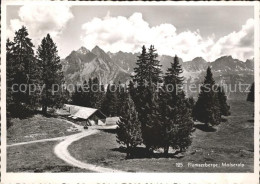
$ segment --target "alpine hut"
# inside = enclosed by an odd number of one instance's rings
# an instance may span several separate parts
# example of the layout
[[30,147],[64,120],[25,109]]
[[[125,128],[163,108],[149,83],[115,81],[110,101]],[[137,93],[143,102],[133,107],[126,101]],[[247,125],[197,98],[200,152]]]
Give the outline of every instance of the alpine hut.
[[69,117],[80,122],[80,124],[84,126],[101,125],[105,125],[106,115],[103,114],[100,110],[93,108],[79,106],[67,104],[65,104],[64,107],[65,110],[70,114]]

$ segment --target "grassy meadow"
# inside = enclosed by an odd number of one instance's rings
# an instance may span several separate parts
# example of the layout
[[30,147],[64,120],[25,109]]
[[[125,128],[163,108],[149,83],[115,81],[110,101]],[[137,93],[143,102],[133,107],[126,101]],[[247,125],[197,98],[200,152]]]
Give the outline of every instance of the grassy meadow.
[[[127,159],[125,151],[116,141],[116,136],[115,131],[106,130],[99,133],[82,139],[70,145],[69,150],[74,157],[79,160],[106,167],[114,168],[130,172],[253,172],[254,148],[254,136],[253,103],[242,101],[229,101],[231,108],[231,116],[227,117],[226,121],[221,123],[214,131],[205,130],[199,122],[195,124],[196,129],[193,135],[193,140],[192,144],[184,155],[176,156],[171,155],[167,158],[163,158],[160,153],[155,154],[152,158],[148,158],[140,156],[139,158]],[[192,164],[219,164],[219,167],[193,167]],[[233,164],[243,163],[245,167],[230,167],[222,166],[222,163]],[[183,167],[178,167],[181,163]],[[142,146],[139,151],[142,151]]]

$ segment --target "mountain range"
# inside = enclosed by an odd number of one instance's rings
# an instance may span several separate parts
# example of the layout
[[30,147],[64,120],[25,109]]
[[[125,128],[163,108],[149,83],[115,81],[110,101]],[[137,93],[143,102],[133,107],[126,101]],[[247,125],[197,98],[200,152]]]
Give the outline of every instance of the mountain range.
[[[136,61],[137,57],[140,53],[129,53],[120,51],[116,53],[106,52],[97,46],[90,51],[84,47],[82,47],[75,51],[72,51],[66,58],[62,60],[63,69],[66,83],[78,84],[83,83],[83,81],[93,77],[98,77],[101,82],[105,84],[112,82],[119,82],[117,81],[125,82],[130,79],[131,74],[133,74]],[[190,61],[184,62],[181,58],[179,59],[184,71],[184,75],[185,79],[192,78],[193,82],[195,79],[200,80],[203,76],[207,67],[211,66],[214,76],[219,77],[229,75],[236,75],[242,77],[246,77],[248,82],[253,82],[254,64],[254,59],[249,59],[244,62],[237,59],[232,58],[232,56],[223,56],[210,63],[201,57],[197,57]],[[157,58],[162,66],[162,71],[165,72],[170,65],[173,60],[173,56],[162,55]]]

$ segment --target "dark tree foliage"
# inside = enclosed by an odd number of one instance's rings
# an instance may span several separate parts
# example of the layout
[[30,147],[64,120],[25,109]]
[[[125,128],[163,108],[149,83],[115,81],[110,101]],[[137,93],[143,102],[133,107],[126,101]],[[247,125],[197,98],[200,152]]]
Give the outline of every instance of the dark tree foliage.
[[187,106],[191,111],[192,112],[195,105],[195,101],[193,97],[189,97],[187,100]]
[[247,98],[247,101],[252,102],[254,102],[255,98],[254,100],[254,84],[253,82],[250,89],[250,93],[249,91]]
[[215,82],[213,78],[213,75],[210,67],[208,67],[204,82],[202,86],[201,87],[199,96],[194,108],[194,118],[199,121],[206,124],[207,126],[211,125],[212,126],[217,125],[220,123],[221,119],[221,114],[219,106],[218,93],[214,92]]
[[139,121],[137,111],[136,111],[134,103],[131,98],[129,94],[128,94],[125,100],[126,100],[124,104],[121,108],[122,108],[122,114],[120,117],[120,121],[116,123],[118,124],[117,131],[117,142],[121,144],[126,145],[127,149],[127,157],[131,156],[131,154],[136,146],[141,144],[142,142],[141,129],[141,125]]
[[152,88],[146,88],[143,94],[146,97],[143,97],[143,104],[140,109],[139,118],[141,122],[142,134],[143,142],[145,145],[147,149],[147,151],[151,152],[155,149],[160,147],[161,143],[161,122],[162,118],[160,113],[159,100],[158,94],[154,92]]
[[13,97],[13,92],[12,88],[14,77],[15,71],[15,67],[13,51],[13,42],[12,42],[8,39],[7,38],[6,47],[6,59],[7,63],[6,70],[6,80],[7,84],[6,85],[7,95],[6,99],[7,111],[7,118],[10,118],[11,116],[11,109],[15,104]]
[[230,111],[230,107],[227,103],[227,96],[225,95],[225,91],[223,87],[219,86],[218,86],[217,90],[219,105],[221,115],[226,116],[230,115],[231,114]]
[[107,90],[106,92],[104,101],[102,105],[102,112],[106,115],[112,117],[117,116],[117,104],[118,100],[116,88],[117,88],[115,84],[110,84],[107,86]]
[[139,115],[139,119],[141,123],[142,134],[143,142],[148,150],[151,151],[155,148],[159,146],[160,138],[160,134],[161,118],[159,111],[159,101],[158,94],[155,87],[159,81],[161,83],[161,66],[157,59],[158,55],[155,51],[154,46],[150,46],[148,53],[147,54],[146,50],[144,46],[142,48],[142,52],[138,58],[137,63],[136,62],[137,67],[134,69],[135,73],[133,77],[133,82],[130,82],[129,86],[129,90],[135,104],[137,111]]
[[147,80],[149,85],[153,84],[157,84],[157,83],[162,81],[161,76],[162,73],[161,68],[160,62],[161,61],[157,60],[158,54],[157,55],[156,50],[152,44],[149,49],[149,51],[147,55],[148,59],[146,67],[145,67],[147,71],[146,82]]
[[15,104],[13,97],[13,92],[12,88],[14,73],[14,63],[13,49],[13,42],[12,42],[8,39],[7,38],[6,47],[6,59],[7,63],[6,70],[6,83],[7,81],[6,88],[6,106],[7,124],[7,130],[12,124],[11,119],[12,115],[11,110],[12,112],[12,108],[14,108]]
[[105,95],[105,88],[103,84],[100,84],[99,89],[99,91],[97,95],[97,99],[95,107],[98,109],[101,109],[102,107],[103,101],[104,103]]
[[85,80],[82,85],[77,86],[77,89],[75,86],[75,90],[76,89],[72,95],[72,103],[75,105],[94,108],[99,109],[101,109],[105,94],[104,84],[100,84],[100,83],[97,77],[95,78],[89,78],[89,80],[87,81]]
[[[83,87],[80,85],[75,85],[74,89],[75,89],[73,93],[72,94],[72,103],[73,105],[84,106],[83,93]],[[83,85],[83,86],[86,85],[86,80]]]
[[92,79],[91,78],[83,85],[85,90],[83,96],[84,106],[94,108],[100,109],[101,108],[101,104],[104,97],[104,89],[102,89],[102,86],[101,86],[97,77],[96,77]]
[[136,63],[137,67],[134,68],[135,75],[133,77],[133,81],[137,83],[139,87],[144,87],[145,83],[145,81],[147,78],[147,66],[148,58],[145,46],[142,47],[142,51],[140,55],[139,57],[138,55],[138,59]]
[[182,72],[183,72],[177,56],[176,55],[172,64],[171,62],[171,67],[167,69],[167,72],[164,78],[164,85],[160,94],[161,98],[160,109],[161,110],[162,122],[161,134],[162,146],[166,155],[168,154],[169,146],[180,151],[184,151],[191,143],[191,134],[193,126],[193,122],[191,116],[191,109],[189,101],[185,98],[185,94],[182,88],[183,86],[183,77],[181,77]]
[[136,97],[136,91],[135,93],[136,89],[134,82],[131,80],[129,82],[128,88],[127,88],[129,92],[132,99],[135,99]]
[[60,61],[60,57],[58,55],[58,50],[56,45],[49,34],[47,34],[47,36],[43,38],[40,45],[37,50],[38,66],[40,70],[39,71],[39,79],[40,83],[44,86],[43,91],[40,95],[40,99],[39,101],[42,107],[42,112],[46,114],[47,112],[47,108],[50,107],[54,107],[61,108],[64,102],[64,96],[63,92],[62,85],[64,82],[64,78],[62,70],[62,66]]
[[182,85],[184,80],[183,76],[180,76],[183,72],[181,64],[179,63],[179,59],[176,54],[174,58],[174,60],[171,64],[171,67],[167,69],[166,75],[164,80],[166,81],[163,81],[167,84],[173,84]]
[[126,102],[127,96],[130,94],[128,94],[126,86],[119,81],[118,85],[117,86],[117,92],[116,90],[117,94],[117,116],[121,116],[124,112],[122,109],[122,105],[123,107]]
[[36,61],[34,56],[33,45],[30,38],[28,37],[28,33],[27,28],[23,26],[22,28],[15,32],[14,41],[7,40],[6,47],[6,51],[7,71],[6,69],[7,75],[7,118],[14,117],[23,117],[29,115],[30,111],[35,109],[36,107],[35,93],[31,92],[29,89],[29,84],[33,84],[36,82],[37,76]]

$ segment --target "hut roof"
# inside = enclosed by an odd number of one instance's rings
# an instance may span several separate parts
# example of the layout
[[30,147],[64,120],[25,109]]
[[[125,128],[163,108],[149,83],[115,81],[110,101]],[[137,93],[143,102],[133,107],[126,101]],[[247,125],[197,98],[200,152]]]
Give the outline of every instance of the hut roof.
[[83,119],[87,119],[91,116],[96,113],[97,116],[101,118],[106,118],[106,117],[100,110],[92,108],[79,106],[73,105],[65,104],[65,109],[66,107],[67,111],[69,111],[72,117],[75,117]]

